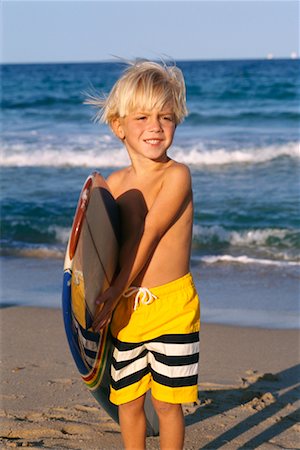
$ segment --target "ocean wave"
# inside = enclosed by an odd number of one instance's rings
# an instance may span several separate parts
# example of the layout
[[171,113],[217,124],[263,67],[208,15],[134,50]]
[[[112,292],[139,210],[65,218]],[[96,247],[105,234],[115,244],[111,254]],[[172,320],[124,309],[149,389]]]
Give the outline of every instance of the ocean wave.
[[[194,225],[193,232],[193,239],[192,260],[204,262],[208,264],[226,263],[247,264],[256,264],[283,267],[300,266],[299,255],[300,238],[299,231],[295,230],[273,229],[237,231],[229,231],[220,226],[205,227],[205,226]],[[8,240],[3,240],[0,253],[3,256],[15,256],[33,258],[50,258],[63,259],[70,233],[70,227],[65,227],[57,225],[50,225],[43,230],[42,237],[46,240],[39,242],[35,242]]]
[[65,248],[61,248],[53,246],[39,245],[27,245],[24,247],[2,247],[0,251],[0,256],[11,256],[27,258],[46,259],[63,259],[65,254]]
[[284,248],[290,248],[295,249],[300,246],[300,231],[295,229],[281,229],[275,228],[255,229],[241,230],[243,231],[228,230],[221,226],[202,226],[195,224],[193,230],[193,237],[200,245],[220,245],[225,244],[236,247],[253,247],[257,248],[266,247],[278,247],[280,251]]
[[211,255],[207,256],[193,257],[192,259],[201,261],[207,264],[229,263],[244,264],[248,264],[253,265],[253,264],[266,266],[287,267],[296,266],[300,267],[300,262],[296,261],[282,261],[267,259],[262,259],[249,257],[245,255],[238,256],[226,255]]
[[101,149],[94,149],[78,151],[71,149],[59,150],[54,148],[40,149],[34,149],[31,151],[20,151],[20,145],[17,150],[9,152],[0,152],[0,166],[7,167],[89,167],[93,168],[100,167],[122,167],[129,164],[129,159],[126,152],[123,148],[101,151]]
[[[10,233],[14,231],[14,228],[17,228],[17,237],[19,240],[15,239],[14,236],[4,236],[5,229],[1,240],[0,255],[5,256],[13,256],[33,258],[52,258],[59,259],[63,258],[69,237],[70,233],[71,227],[65,227],[57,225],[51,225],[44,227],[40,224],[40,228],[35,222],[31,224],[27,221],[14,220],[11,224],[11,228]],[[19,225],[26,223],[21,232]],[[37,240],[32,239],[37,237]]]
[[50,95],[25,98],[21,100],[12,98],[3,100],[0,106],[4,109],[19,109],[36,108],[58,106],[65,109],[67,105],[81,105],[83,99],[76,96],[66,95],[53,94],[55,95]]
[[273,265],[284,263],[294,263],[298,264],[299,260],[300,236],[300,231],[296,229],[278,229],[274,228],[260,229],[252,229],[237,231],[227,230],[221,226],[204,226],[194,225],[193,234],[193,250],[194,254],[201,254],[205,253],[210,255],[214,252],[224,259],[224,255],[230,253],[233,258],[242,258],[243,254],[250,258],[256,258],[263,261],[277,261]]
[[207,125],[211,124],[216,125],[241,124],[245,123],[250,124],[252,123],[257,124],[259,121],[264,123],[269,122],[294,122],[299,121],[300,115],[298,111],[265,111],[261,109],[254,111],[247,110],[233,113],[229,108],[226,113],[220,114],[213,113],[209,114],[193,112],[186,118],[186,123],[190,125]]
[[223,149],[201,150],[196,147],[186,151],[182,149],[178,148],[172,150],[172,157],[177,160],[190,165],[205,166],[218,166],[234,164],[259,164],[272,161],[282,157],[286,157],[297,160],[300,160],[300,143],[291,142],[283,145],[275,145],[257,148],[234,150]]
[[[44,149],[41,145],[36,146],[28,144],[14,144],[9,146],[5,146],[0,149],[0,166],[5,167],[110,167],[123,167],[129,165],[129,159],[124,147],[116,148],[114,142],[108,140],[105,135],[104,138],[98,140],[99,147],[91,147],[89,139],[78,139],[77,143],[66,145],[64,149],[51,146],[51,143],[44,144]],[[209,149],[202,148],[201,144],[186,148],[175,146],[169,152],[170,156],[176,160],[191,166],[215,166],[251,164],[259,164],[273,161],[279,158],[285,157],[295,160],[300,160],[300,144],[297,142],[291,142],[281,145],[272,145],[263,147],[243,148],[237,150],[233,150],[222,148]]]
[[[229,254],[215,255],[198,255],[192,252],[192,262],[197,262],[199,261],[208,265],[223,264],[253,265],[278,267],[285,268],[300,267],[300,261],[289,261],[252,257],[245,255],[234,256]],[[10,256],[26,258],[45,259],[57,259],[62,260],[65,256],[66,247],[39,245],[27,245],[24,247],[2,247],[0,253],[1,256]]]
[[[298,260],[300,243],[300,231],[296,230],[280,229],[264,229],[237,231],[227,230],[220,226],[204,226],[194,225],[193,230],[193,248],[196,252],[205,250],[229,248],[239,250],[244,249],[270,252],[281,260]],[[49,244],[49,248],[66,247],[69,238],[70,228],[57,225],[50,225],[45,227],[41,227],[39,236],[44,242],[30,244],[28,237],[37,235],[37,227],[35,223],[30,226],[28,222],[24,231],[24,240],[20,241],[12,240],[7,236],[5,240],[3,235],[2,248],[21,248],[30,246],[35,249],[37,245],[41,245],[44,250]],[[15,221],[14,227],[18,227],[19,221]]]
[[56,242],[66,245],[68,241],[71,229],[70,230],[70,227],[55,226],[55,225],[49,227],[49,231],[54,233],[55,235]]

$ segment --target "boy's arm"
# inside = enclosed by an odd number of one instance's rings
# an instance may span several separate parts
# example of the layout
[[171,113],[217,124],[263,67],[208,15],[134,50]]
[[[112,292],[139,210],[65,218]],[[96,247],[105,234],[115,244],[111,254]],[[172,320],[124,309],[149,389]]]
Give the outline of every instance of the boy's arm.
[[182,165],[177,165],[167,170],[171,171],[166,176],[160,191],[145,219],[145,224],[140,236],[135,236],[135,243],[131,242],[130,246],[125,245],[122,250],[121,261],[121,269],[112,286],[103,293],[95,303],[105,305],[95,315],[93,326],[95,330],[100,330],[109,322],[112,312],[121,298],[123,294],[144,267],[151,257],[161,238],[177,219],[191,199],[191,179],[189,169]]

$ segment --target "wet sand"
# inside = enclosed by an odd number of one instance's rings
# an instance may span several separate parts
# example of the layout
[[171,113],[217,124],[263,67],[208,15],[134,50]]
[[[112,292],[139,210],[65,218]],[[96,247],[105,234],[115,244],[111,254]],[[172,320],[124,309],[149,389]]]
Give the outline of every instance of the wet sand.
[[[184,405],[187,426],[185,450],[212,449],[299,449],[300,437],[300,427],[298,423],[300,386],[299,381],[299,330],[275,330],[207,324],[203,324],[201,334],[201,347],[199,387],[199,400],[197,404]],[[105,450],[122,449],[122,444],[119,426],[101,409],[83,384],[69,352],[64,332],[61,311],[57,309],[22,307],[1,308],[1,448],[16,447],[91,450],[101,449]],[[147,449],[159,449],[159,438],[147,438]]]

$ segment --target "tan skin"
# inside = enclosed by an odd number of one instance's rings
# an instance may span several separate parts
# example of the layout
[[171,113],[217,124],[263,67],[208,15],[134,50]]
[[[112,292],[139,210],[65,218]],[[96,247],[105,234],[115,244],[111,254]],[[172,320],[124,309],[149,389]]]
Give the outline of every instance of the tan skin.
[[[93,322],[94,330],[99,330],[109,323],[113,310],[121,299],[124,292],[130,285],[152,287],[168,283],[183,276],[189,272],[189,266],[192,230],[193,210],[190,172],[187,167],[170,159],[166,153],[172,143],[176,126],[171,106],[167,106],[162,110],[154,109],[150,111],[133,111],[123,118],[116,119],[112,124],[113,131],[124,143],[133,165],[112,174],[107,181],[112,193],[120,207],[124,238],[120,258],[120,271],[114,283],[96,302],[99,306]],[[146,425],[144,410],[145,395],[133,401],[119,406],[119,414],[122,436],[126,449],[145,449]],[[160,441],[161,449],[182,450],[184,440],[184,423],[181,405],[168,403],[153,399],[153,403],[158,415],[160,424]]]

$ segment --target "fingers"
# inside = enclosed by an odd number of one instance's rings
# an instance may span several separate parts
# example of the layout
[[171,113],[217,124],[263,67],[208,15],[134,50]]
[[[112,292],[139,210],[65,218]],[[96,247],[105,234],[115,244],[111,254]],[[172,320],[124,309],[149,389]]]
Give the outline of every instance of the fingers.
[[94,331],[98,332],[100,331],[109,324],[110,320],[110,317],[108,316],[104,317],[101,317],[94,321],[92,326]]
[[101,296],[96,299],[95,304],[98,305],[105,303],[105,297],[104,299],[102,294]]
[[110,307],[107,306],[109,305],[105,305],[97,311],[96,312],[92,326],[94,330],[98,332],[106,326],[108,325],[111,319],[112,311]]
[[121,297],[120,293],[116,289],[112,287],[109,288],[97,298],[95,302],[96,306],[96,310],[92,327],[95,331],[99,331],[109,324],[114,309]]
[[95,332],[100,332],[102,330],[107,326],[108,326],[110,322],[110,318],[106,318],[108,319],[104,319],[98,323],[94,323],[92,327]]
[[106,301],[107,300],[105,294],[101,294],[95,301],[95,304],[98,305],[104,304]]

